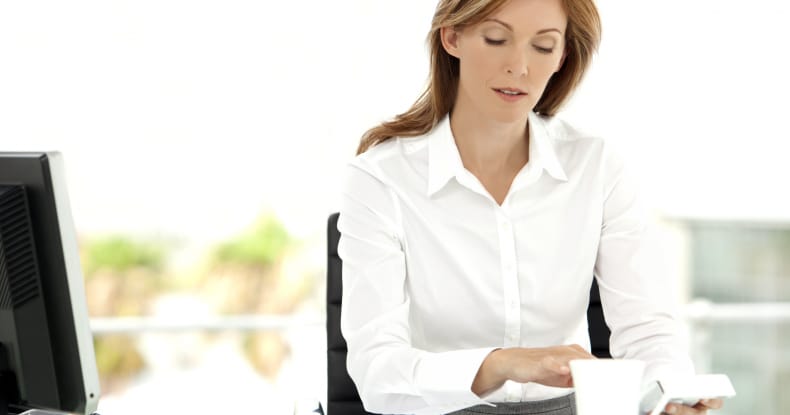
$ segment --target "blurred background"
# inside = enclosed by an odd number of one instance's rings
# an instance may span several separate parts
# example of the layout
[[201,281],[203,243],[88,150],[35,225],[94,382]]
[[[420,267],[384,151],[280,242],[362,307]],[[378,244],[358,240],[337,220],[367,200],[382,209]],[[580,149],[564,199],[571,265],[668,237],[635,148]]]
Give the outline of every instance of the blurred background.
[[[57,150],[64,154],[74,218],[77,227],[103,394],[98,411],[105,414],[250,412],[286,414],[326,398],[324,315],[326,218],[337,209],[340,174],[365,129],[408,108],[424,87],[428,66],[424,41],[436,2],[424,0],[356,0],[284,2],[185,0],[44,1],[0,2],[0,151]],[[700,373],[729,373],[738,393],[720,414],[790,414],[790,367],[790,167],[786,161],[790,140],[785,124],[790,70],[784,39],[790,38],[790,3],[777,1],[667,0],[663,2],[598,0],[604,28],[603,44],[584,84],[561,116],[612,141],[628,157],[644,186],[644,194],[655,211],[662,271],[675,290],[688,331],[689,347]]]

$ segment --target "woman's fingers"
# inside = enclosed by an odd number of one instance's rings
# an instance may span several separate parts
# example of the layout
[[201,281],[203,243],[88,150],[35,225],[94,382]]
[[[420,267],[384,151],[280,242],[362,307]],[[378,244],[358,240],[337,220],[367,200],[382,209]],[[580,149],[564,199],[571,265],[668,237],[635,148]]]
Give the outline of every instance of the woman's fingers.
[[717,399],[705,399],[701,400],[699,404],[696,406],[700,406],[703,408],[708,407],[706,408],[713,409],[718,409],[722,408],[723,404],[723,400],[719,398],[715,398]]
[[708,409],[720,409],[723,405],[723,399],[703,399],[693,407],[676,404],[670,404],[665,407],[665,412],[672,415],[692,415],[707,414]]
[[543,368],[551,372],[562,375],[570,375],[570,370],[569,361],[577,359],[594,359],[595,357],[587,352],[579,345],[566,346],[568,347],[564,353],[553,354],[545,356],[541,361]]
[[706,413],[706,409],[699,410],[695,407],[691,407],[683,405],[677,404],[668,404],[665,409],[665,413],[672,415],[697,415]]
[[569,373],[569,368],[559,359],[554,356],[549,355],[544,357],[540,362],[542,367],[546,370],[555,374],[559,374],[564,375]]
[[550,357],[553,362],[553,367],[554,371],[560,374],[565,375],[570,374],[570,368],[567,360],[563,359],[559,359],[555,357]]
[[572,381],[569,361],[577,359],[594,359],[595,357],[590,354],[579,345],[564,345],[545,348],[520,348],[502,349],[502,355],[505,359],[503,364],[506,378],[520,383],[533,382],[548,386],[561,387],[572,387]]

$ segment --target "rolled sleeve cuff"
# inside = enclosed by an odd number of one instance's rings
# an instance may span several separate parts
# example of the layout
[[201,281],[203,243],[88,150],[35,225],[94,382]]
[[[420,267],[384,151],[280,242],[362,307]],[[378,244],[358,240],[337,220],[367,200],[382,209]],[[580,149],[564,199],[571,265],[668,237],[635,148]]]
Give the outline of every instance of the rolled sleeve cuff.
[[420,393],[431,407],[446,412],[450,412],[481,404],[491,406],[496,406],[482,399],[472,391],[471,386],[484,360],[496,347],[486,348],[461,350],[436,353],[426,353],[420,360],[415,370],[415,382]]

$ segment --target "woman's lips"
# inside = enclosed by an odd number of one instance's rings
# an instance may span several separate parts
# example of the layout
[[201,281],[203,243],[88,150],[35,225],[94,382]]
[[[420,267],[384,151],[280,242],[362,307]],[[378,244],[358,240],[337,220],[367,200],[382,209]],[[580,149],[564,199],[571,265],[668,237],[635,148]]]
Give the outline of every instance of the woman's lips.
[[507,102],[516,102],[524,98],[528,95],[527,93],[518,89],[510,88],[494,88],[495,93],[501,98]]

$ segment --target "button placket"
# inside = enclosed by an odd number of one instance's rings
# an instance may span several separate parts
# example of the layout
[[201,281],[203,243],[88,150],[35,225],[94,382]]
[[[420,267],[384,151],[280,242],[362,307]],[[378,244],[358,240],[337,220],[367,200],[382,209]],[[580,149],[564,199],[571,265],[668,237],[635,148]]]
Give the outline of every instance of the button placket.
[[[521,325],[520,300],[514,231],[512,222],[507,216],[504,207],[497,212],[497,221],[499,233],[500,251],[500,261],[502,277],[503,301],[505,320],[505,329],[503,341],[505,347],[517,347],[520,343],[520,329]],[[520,384],[513,382],[506,382],[504,401],[517,402],[522,400],[522,389]]]
[[517,347],[520,343],[520,303],[518,281],[518,275],[516,267],[515,248],[515,242],[512,223],[502,212],[498,212],[498,216],[500,243],[500,258],[502,270],[503,293],[503,297],[505,309],[505,338],[503,339],[505,347]]

